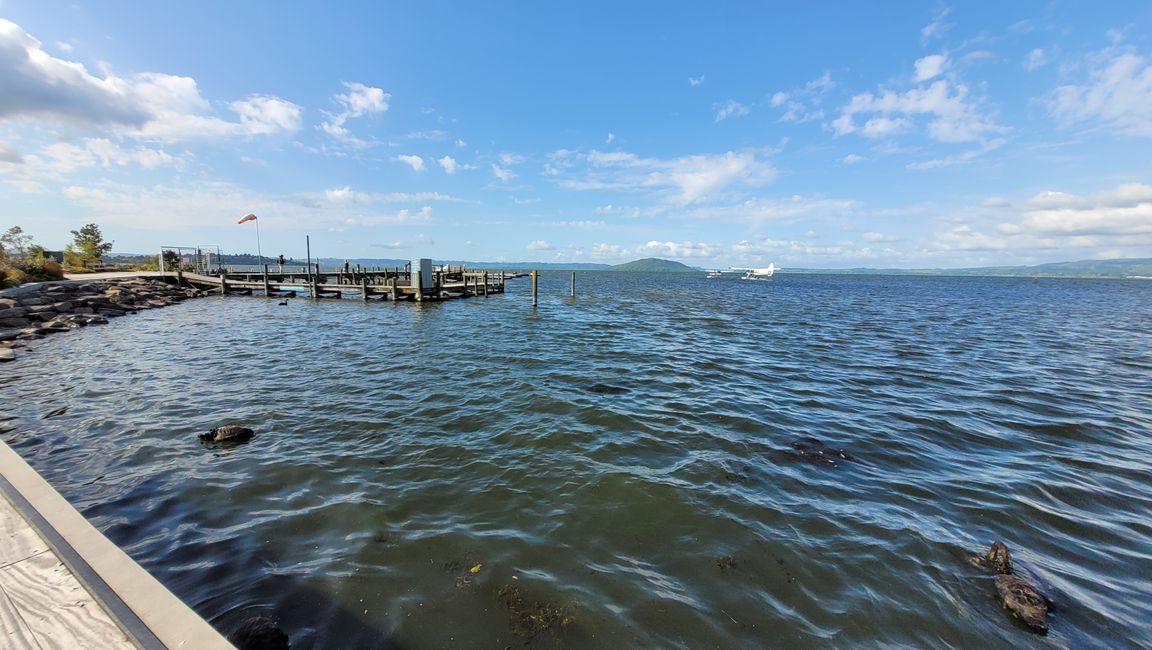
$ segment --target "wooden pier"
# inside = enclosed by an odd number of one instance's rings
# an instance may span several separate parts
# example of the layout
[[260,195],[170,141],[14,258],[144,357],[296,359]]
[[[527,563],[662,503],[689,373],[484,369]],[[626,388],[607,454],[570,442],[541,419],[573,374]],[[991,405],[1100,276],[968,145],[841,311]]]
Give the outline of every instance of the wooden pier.
[[502,272],[480,271],[448,266],[431,270],[427,277],[419,270],[413,271],[407,268],[375,269],[350,268],[324,271],[317,266],[311,268],[298,266],[281,270],[277,265],[264,265],[263,271],[253,272],[222,272],[211,275],[187,272],[176,272],[179,283],[217,291],[224,295],[260,295],[276,297],[304,294],[314,299],[356,296],[365,301],[426,301],[485,296],[504,293],[506,280],[524,275]]
[[179,648],[232,649],[231,644],[96,529],[4,443],[0,441],[0,649],[86,648],[175,650]]

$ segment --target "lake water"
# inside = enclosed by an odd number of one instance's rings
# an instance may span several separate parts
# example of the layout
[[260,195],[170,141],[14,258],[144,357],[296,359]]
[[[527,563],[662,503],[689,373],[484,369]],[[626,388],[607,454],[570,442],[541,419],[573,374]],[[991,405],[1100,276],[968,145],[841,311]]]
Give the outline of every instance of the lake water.
[[[580,273],[577,298],[569,298],[567,273],[543,274],[539,308],[531,308],[527,279],[509,281],[507,295],[420,305],[211,297],[44,339],[0,370],[1,435],[103,532],[210,622],[226,632],[248,615],[278,618],[297,648],[396,647],[841,647],[901,644],[920,647],[1139,647],[1152,641],[1152,282],[1116,281],[779,275],[768,283],[674,275]],[[997,538],[1007,542],[1019,567],[1042,582],[1056,605],[1046,637],[1013,623],[997,602],[992,579],[966,562]],[[837,467],[798,462],[789,443],[810,435],[855,457]],[[196,436],[224,422],[256,428],[254,441],[230,448],[205,447]],[[583,389],[598,382],[630,389],[624,394],[595,394]]]

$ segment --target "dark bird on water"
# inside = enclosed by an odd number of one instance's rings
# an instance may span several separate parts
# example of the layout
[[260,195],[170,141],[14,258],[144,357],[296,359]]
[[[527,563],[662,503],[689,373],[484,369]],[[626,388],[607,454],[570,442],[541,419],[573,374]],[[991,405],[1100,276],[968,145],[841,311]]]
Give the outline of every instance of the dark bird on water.
[[585,391],[598,394],[622,394],[630,392],[629,388],[598,383],[584,388]]
[[1033,630],[1042,634],[1047,633],[1048,627],[1046,619],[1050,602],[1038,589],[1032,581],[1013,572],[1010,554],[1006,545],[1001,541],[995,541],[984,556],[972,558],[972,562],[995,573],[995,584],[998,595],[1005,609]]
[[842,460],[856,460],[853,456],[844,450],[829,447],[817,438],[806,436],[797,438],[790,443],[793,450],[792,455],[801,460],[818,465],[825,465],[837,468]]
[[228,636],[228,641],[234,645],[238,650],[289,650],[289,637],[278,627],[274,621],[266,617],[260,616],[246,619],[241,625]]
[[277,303],[280,306],[285,306],[289,304],[287,300],[284,300]]
[[209,433],[199,435],[201,440],[209,442],[220,442],[235,443],[248,441],[254,436],[255,432],[249,428],[233,425],[226,425],[212,429]]

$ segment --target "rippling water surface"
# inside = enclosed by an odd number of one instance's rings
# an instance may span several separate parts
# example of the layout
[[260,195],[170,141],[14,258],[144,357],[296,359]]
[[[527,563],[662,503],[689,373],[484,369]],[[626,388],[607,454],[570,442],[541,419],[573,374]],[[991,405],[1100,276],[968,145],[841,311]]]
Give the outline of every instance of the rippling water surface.
[[[421,305],[294,300],[286,308],[261,298],[208,298],[45,339],[0,370],[1,435],[98,527],[193,608],[225,632],[249,614],[277,617],[297,647],[819,647],[856,645],[1130,647],[1152,644],[1152,288],[1150,282],[782,275],[767,283],[673,275],[581,274],[576,299],[567,297],[568,274],[543,274],[540,307],[531,308],[526,280],[510,281],[508,295]],[[1046,638],[1015,625],[997,603],[992,580],[965,559],[1000,538],[1056,602]],[[811,435],[856,457],[836,467],[797,462],[789,442]],[[258,429],[252,443],[224,449],[203,446],[195,436],[228,421]],[[625,394],[594,394],[583,389],[597,383],[629,388]],[[509,607],[510,596],[504,585],[518,587],[523,603]]]

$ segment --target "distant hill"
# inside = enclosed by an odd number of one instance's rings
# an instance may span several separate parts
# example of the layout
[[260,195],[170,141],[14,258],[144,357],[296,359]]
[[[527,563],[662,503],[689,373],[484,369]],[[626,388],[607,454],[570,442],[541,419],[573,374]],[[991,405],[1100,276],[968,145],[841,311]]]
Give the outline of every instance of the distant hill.
[[700,270],[675,261],[666,260],[658,258],[647,258],[609,267],[608,270],[615,271],[642,272],[699,272]]

